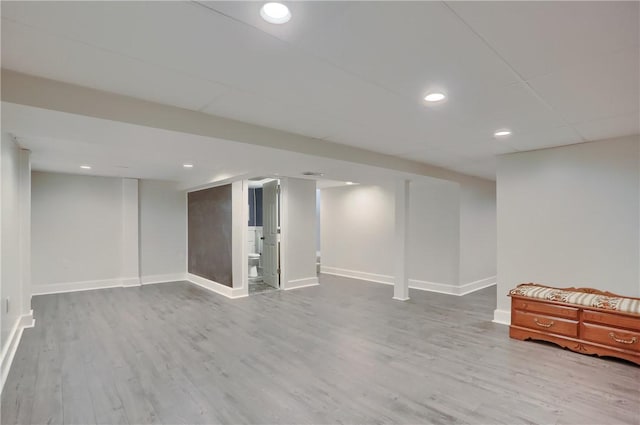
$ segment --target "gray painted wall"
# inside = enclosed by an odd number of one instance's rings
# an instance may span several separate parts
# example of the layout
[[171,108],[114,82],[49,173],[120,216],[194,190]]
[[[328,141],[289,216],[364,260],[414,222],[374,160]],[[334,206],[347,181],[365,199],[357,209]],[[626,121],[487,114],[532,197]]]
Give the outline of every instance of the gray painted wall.
[[232,288],[232,185],[226,185],[188,193],[188,272]]

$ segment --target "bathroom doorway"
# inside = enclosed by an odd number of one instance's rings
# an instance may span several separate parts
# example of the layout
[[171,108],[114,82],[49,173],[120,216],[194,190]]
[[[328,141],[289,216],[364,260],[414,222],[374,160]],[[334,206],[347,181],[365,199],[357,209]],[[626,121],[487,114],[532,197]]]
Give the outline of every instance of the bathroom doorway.
[[248,239],[248,272],[249,294],[261,293],[280,289],[280,189],[279,180],[266,177],[258,177],[249,180],[248,200],[249,206]]

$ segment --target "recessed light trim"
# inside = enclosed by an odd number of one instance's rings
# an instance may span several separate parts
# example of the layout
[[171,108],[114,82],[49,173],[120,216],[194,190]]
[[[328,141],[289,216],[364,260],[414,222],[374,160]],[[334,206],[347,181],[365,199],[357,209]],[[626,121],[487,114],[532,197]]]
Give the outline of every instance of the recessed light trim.
[[261,7],[260,12],[261,17],[266,21],[273,24],[282,24],[286,23],[290,20],[292,16],[288,7],[282,3],[276,2],[270,2],[266,3]]
[[434,92],[427,94],[424,98],[425,101],[430,102],[438,102],[442,101],[446,99],[446,95],[444,93],[438,92]]
[[352,181],[346,181],[345,184],[348,185],[355,185],[356,183]]
[[306,171],[301,173],[303,174],[301,175],[308,176],[320,177],[324,176],[324,173],[320,172],[312,171]]
[[499,137],[505,137],[511,135],[512,133],[510,130],[506,129],[502,129],[494,132],[494,136]]
[[92,167],[88,165],[81,165],[80,168],[86,170],[90,170]]
[[182,165],[184,166],[182,167],[187,168],[192,168],[195,166],[191,163],[186,163]]

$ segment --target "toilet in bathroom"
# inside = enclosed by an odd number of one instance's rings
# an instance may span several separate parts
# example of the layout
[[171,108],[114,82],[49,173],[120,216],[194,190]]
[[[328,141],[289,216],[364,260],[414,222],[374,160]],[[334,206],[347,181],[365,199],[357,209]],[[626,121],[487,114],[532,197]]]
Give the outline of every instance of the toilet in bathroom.
[[258,277],[258,267],[260,258],[260,254],[258,253],[249,253],[248,255],[249,267],[248,277],[250,278],[254,278]]

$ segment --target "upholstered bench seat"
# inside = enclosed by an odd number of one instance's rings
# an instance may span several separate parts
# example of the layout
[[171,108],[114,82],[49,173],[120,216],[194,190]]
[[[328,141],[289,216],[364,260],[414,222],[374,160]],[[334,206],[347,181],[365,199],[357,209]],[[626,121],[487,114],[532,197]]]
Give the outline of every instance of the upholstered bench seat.
[[608,295],[599,291],[592,292],[588,289],[562,289],[533,284],[522,284],[510,291],[510,295],[515,295],[525,297],[564,303],[584,306],[635,314],[640,314],[640,299],[627,297],[618,296],[614,294]]
[[512,300],[510,334],[512,338],[523,340],[530,339],[549,341],[580,353],[623,358],[640,365],[640,298],[628,297],[589,288],[556,288],[530,283],[520,285],[508,292]]

